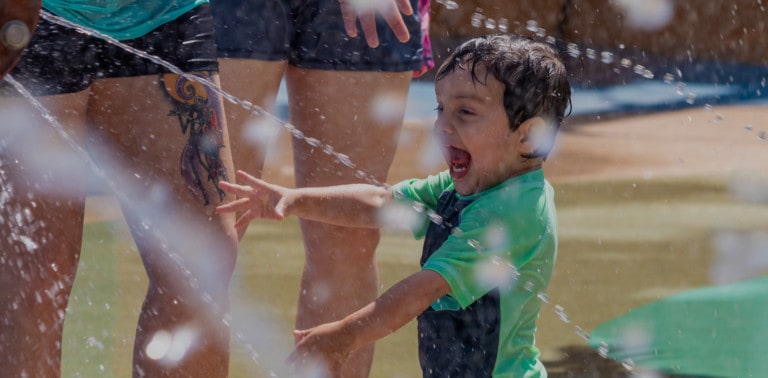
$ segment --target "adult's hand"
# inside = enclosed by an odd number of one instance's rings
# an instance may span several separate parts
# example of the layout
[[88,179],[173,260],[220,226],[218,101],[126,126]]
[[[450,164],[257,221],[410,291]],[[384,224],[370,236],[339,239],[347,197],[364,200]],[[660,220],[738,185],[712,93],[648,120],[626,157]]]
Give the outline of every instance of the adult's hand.
[[379,40],[376,28],[376,15],[380,14],[385,20],[400,42],[405,42],[410,39],[410,35],[403,19],[402,15],[413,15],[413,10],[409,0],[339,0],[343,20],[346,33],[351,37],[356,37],[358,34],[357,23],[355,22],[359,19],[362,30],[367,43],[370,47],[374,48],[379,45]]

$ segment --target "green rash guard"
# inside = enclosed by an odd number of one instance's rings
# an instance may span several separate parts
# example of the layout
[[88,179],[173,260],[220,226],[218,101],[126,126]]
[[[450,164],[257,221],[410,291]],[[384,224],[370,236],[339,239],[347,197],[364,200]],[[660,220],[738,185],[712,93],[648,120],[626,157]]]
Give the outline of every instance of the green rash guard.
[[430,212],[435,212],[443,222],[430,222],[428,217],[413,231],[417,238],[426,238],[421,268],[434,271],[445,279],[452,291],[434,303],[418,318],[420,361],[425,376],[547,377],[546,371],[539,359],[540,352],[535,345],[536,323],[542,307],[537,293],[544,292],[549,284],[556,257],[557,243],[557,229],[553,190],[544,177],[541,169],[510,179],[481,193],[470,196],[461,196],[454,191],[452,181],[447,171],[421,180],[404,181],[392,187],[397,200],[420,202]]
[[145,0],[141,1],[131,0],[43,0],[42,7],[52,13],[83,26],[97,31],[122,41],[143,36],[161,25],[173,20],[199,5],[208,3],[208,0]]

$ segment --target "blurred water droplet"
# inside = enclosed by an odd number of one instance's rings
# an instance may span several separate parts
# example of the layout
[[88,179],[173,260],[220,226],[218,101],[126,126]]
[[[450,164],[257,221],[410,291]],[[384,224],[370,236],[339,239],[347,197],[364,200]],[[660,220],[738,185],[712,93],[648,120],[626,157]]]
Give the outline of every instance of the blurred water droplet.
[[580,56],[581,52],[578,46],[574,43],[568,43],[567,48],[567,53],[572,57],[576,58]]
[[605,342],[601,342],[600,346],[598,348],[598,353],[601,357],[606,358],[608,358],[608,354],[609,350],[608,351],[608,346]]
[[713,108],[711,104],[705,104],[704,107],[704,111],[706,112],[710,112],[714,109]]
[[472,14],[470,22],[471,25],[476,28],[480,28],[482,26],[485,16],[480,13],[476,12]]
[[454,10],[459,8],[459,4],[455,1],[451,0],[447,0],[443,2],[443,4],[447,10]]
[[431,222],[437,225],[441,225],[443,222],[443,217],[433,210],[429,209],[426,213],[429,218]]
[[535,20],[528,20],[526,24],[526,28],[528,31],[535,32],[539,29],[538,22]]
[[345,166],[350,168],[354,168],[354,164],[351,159],[347,155],[343,154],[336,154],[336,157],[339,162]]
[[539,292],[537,295],[537,296],[541,301],[545,303],[549,303],[550,300],[547,294],[543,292]]
[[576,334],[586,341],[588,342],[591,340],[591,336],[579,326],[575,326],[575,330]]
[[474,239],[468,239],[467,242],[467,244],[477,252],[479,252],[482,250],[482,246],[480,242],[478,240]]
[[690,104],[694,104],[696,98],[696,94],[692,92],[690,92],[687,94],[686,103]]
[[562,306],[558,305],[555,305],[555,313],[556,313],[562,322],[566,323],[570,323],[570,319],[569,318],[565,312]]
[[605,51],[601,52],[601,62],[605,64],[610,64],[614,62],[614,54],[608,51]]
[[596,59],[597,55],[596,50],[595,50],[591,48],[587,48],[586,51],[586,55],[588,58],[593,60]]
[[626,369],[631,372],[634,369],[635,365],[634,361],[630,358],[627,358],[622,361],[622,366]]
[[503,33],[507,33],[509,29],[509,21],[505,18],[500,18],[498,24],[498,28],[499,32]]
[[620,65],[625,68],[628,68],[632,66],[632,62],[630,59],[626,58],[622,58],[620,61]]
[[523,286],[524,290],[531,292],[533,291],[535,286],[533,282],[531,281],[526,281],[524,285]]
[[670,73],[666,73],[663,77],[663,81],[668,84],[671,84],[674,80],[674,75]]
[[317,147],[321,146],[321,143],[318,139],[310,137],[305,138],[305,140],[306,143],[313,147]]

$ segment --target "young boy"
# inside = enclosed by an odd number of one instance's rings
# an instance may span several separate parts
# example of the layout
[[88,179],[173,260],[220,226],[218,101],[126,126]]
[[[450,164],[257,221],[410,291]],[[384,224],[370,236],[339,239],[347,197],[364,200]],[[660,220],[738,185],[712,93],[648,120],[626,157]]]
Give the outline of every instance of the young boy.
[[289,357],[290,362],[322,361],[329,372],[336,373],[351,352],[393,332],[418,316],[419,356],[424,376],[433,377],[459,376],[534,377],[547,376],[533,341],[541,305],[536,294],[547,289],[556,257],[557,229],[552,189],[543,176],[542,167],[570,101],[570,88],[563,65],[553,47],[524,37],[508,35],[494,35],[473,39],[460,46],[440,68],[436,76],[437,118],[433,129],[442,146],[448,170],[422,180],[409,180],[388,188],[365,184],[293,189],[272,185],[240,171],[237,176],[247,185],[219,184],[224,191],[242,198],[218,208],[219,212],[245,212],[235,227],[243,227],[253,218],[282,219],[289,215],[346,226],[380,227],[379,211],[393,201],[411,201],[422,204],[427,213],[421,228],[413,231],[417,237],[425,237],[420,271],[400,281],[373,302],[339,321],[295,332],[297,347]]

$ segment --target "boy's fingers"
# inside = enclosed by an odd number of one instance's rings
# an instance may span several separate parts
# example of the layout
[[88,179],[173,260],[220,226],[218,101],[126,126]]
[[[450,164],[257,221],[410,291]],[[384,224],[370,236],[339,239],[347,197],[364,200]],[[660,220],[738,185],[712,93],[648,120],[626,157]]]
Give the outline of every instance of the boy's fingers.
[[253,176],[242,170],[238,170],[236,173],[236,177],[246,184],[249,185],[255,184],[261,187],[263,187],[265,183],[264,181],[257,178]]
[[400,11],[401,12],[406,15],[412,15],[413,13],[413,9],[411,5],[409,0],[396,0],[397,5]]
[[295,343],[298,343],[306,337],[309,333],[309,331],[307,330],[294,330],[293,333],[295,341]]
[[254,217],[251,215],[251,211],[249,210],[248,210],[240,217],[237,220],[234,227],[237,229],[241,229],[247,226],[251,221]]
[[232,194],[238,197],[246,197],[252,194],[253,188],[249,186],[242,185],[230,183],[223,181],[219,183],[219,187],[228,194]]
[[245,211],[249,209],[249,204],[250,198],[240,198],[225,204],[220,205],[216,207],[216,212],[219,213],[226,212],[230,212]]

